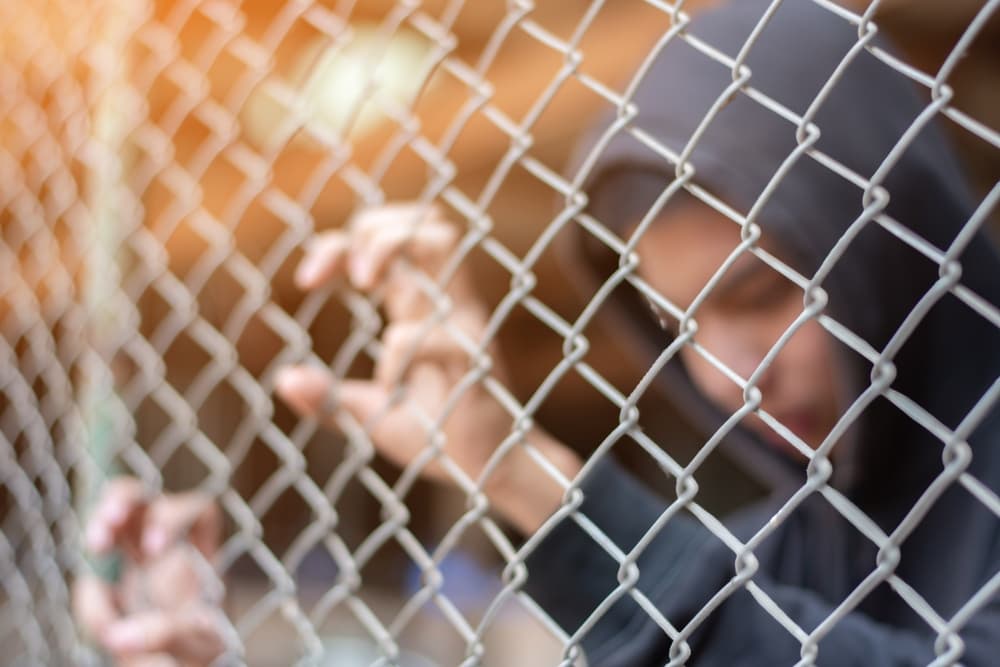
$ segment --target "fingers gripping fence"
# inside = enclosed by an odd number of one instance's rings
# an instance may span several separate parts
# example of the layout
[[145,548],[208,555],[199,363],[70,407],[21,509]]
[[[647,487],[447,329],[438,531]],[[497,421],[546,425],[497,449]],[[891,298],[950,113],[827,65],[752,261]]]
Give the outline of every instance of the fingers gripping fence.
[[[630,600],[661,631],[664,650],[651,664],[698,664],[697,640],[732,601],[746,594],[799,650],[790,664],[838,664],[822,642],[866,610],[866,601],[887,587],[931,640],[927,663],[955,664],[968,658],[963,630],[998,604],[998,565],[947,610],[937,608],[901,571],[909,539],[944,496],[958,487],[995,521],[1000,515],[996,484],[975,473],[971,435],[994,414],[1000,391],[996,373],[957,421],[947,421],[895,386],[898,354],[938,302],[955,301],[993,329],[1000,330],[998,305],[965,281],[964,252],[996,214],[1000,191],[995,176],[961,230],[942,247],[890,215],[887,180],[929,123],[944,123],[996,158],[1000,133],[956,104],[951,79],[962,58],[1000,14],[998,1],[982,2],[935,71],[920,69],[879,44],[878,0],[859,7],[813,0],[825,23],[854,30],[857,38],[806,107],[793,109],[758,86],[748,60],[767,43],[769,25],[793,0],[765,3],[736,51],[688,29],[700,8],[681,2],[572,2],[555,9],[515,1],[487,7],[463,2],[92,2],[7,2],[0,6],[0,351],[0,478],[0,639],[5,665],[103,664],[93,640],[71,615],[71,583],[91,568],[83,548],[84,517],[108,475],[134,474],[152,500],[165,490],[198,488],[219,504],[226,525],[222,545],[207,560],[190,547],[202,599],[217,615],[226,650],[216,664],[424,664],[418,652],[441,664],[586,664],[585,645],[620,600]],[[395,315],[389,286],[365,290],[338,279],[302,295],[287,286],[304,250],[326,229],[366,230],[356,213],[400,199],[435,205],[456,232],[446,257],[429,273],[415,249],[392,263],[423,303],[418,334],[399,368],[414,367],[419,346],[439,332],[464,364],[437,404],[414,397],[404,371],[387,404],[367,422],[341,407],[334,391],[319,419],[298,420],[274,394],[279,368],[300,362],[331,369],[336,378],[365,377],[384,368]],[[937,441],[940,470],[888,530],[834,484],[839,443],[875,402],[885,402]],[[806,623],[762,579],[762,553],[801,507],[819,496],[873,553],[856,585]],[[825,281],[855,239],[874,228],[937,265],[937,279],[914,303],[880,348],[830,313]],[[861,173],[824,150],[816,114],[859,57],[871,57],[920,90],[922,105],[872,172]],[[841,410],[828,434],[812,443],[768,409],[766,375],[796,335],[814,325],[867,364],[866,386]],[[753,530],[739,536],[704,501],[703,467],[738,424],[753,418],[772,429],[803,464],[796,487]],[[735,368],[699,334],[700,315],[731,267],[753,256],[801,293],[802,307],[749,369]],[[797,164],[808,160],[854,188],[860,212],[811,274],[803,274],[765,244],[767,204]],[[686,305],[668,297],[641,269],[639,247],[674,196],[688,196],[739,226],[740,239]],[[784,121],[796,144],[747,207],[701,183],[696,155],[716,117],[740,98]],[[742,397],[686,461],[643,424],[641,404],[665,368],[684,355],[726,378]],[[682,42],[732,75],[678,151],[642,125],[637,92],[662,52]],[[533,593],[530,559],[566,523],[575,523],[616,566],[616,585],[572,628]],[[648,593],[642,556],[680,516],[689,516],[727,555],[726,578],[679,622]],[[625,546],[588,514],[586,479],[627,442],[638,444],[677,495]],[[674,176],[630,235],[588,209],[586,186],[613,140],[627,134]],[[591,361],[596,317],[621,289],[648,300],[677,333],[627,386]],[[582,379],[618,417],[612,428],[592,435],[581,473],[571,478],[536,445],[535,422],[568,377]],[[489,484],[513,452],[525,452],[540,478],[559,489],[564,502],[524,540],[497,519]],[[551,305],[544,264],[569,229],[616,256],[616,265],[578,311]],[[471,474],[445,425],[478,391],[503,407],[510,425],[480,471]],[[529,392],[515,390],[514,375],[531,350],[505,346],[506,367],[495,346],[506,329],[526,322],[556,337],[560,358]],[[406,457],[401,472],[379,460],[378,421],[401,404],[420,424],[423,446]],[[480,326],[463,325],[458,275],[478,260],[506,282]],[[582,99],[616,116],[569,171],[560,171],[554,134],[580,134]],[[465,604],[450,559],[471,545],[499,565],[478,605]],[[525,207],[507,188],[525,179],[544,191],[544,220],[513,229],[503,220]],[[604,27],[639,16],[651,40],[627,63],[630,46],[594,37]],[[362,636],[371,651],[348,659],[331,637]],[[415,239],[427,217],[420,206],[396,209]],[[449,496],[420,485],[425,473],[460,491]],[[517,618],[519,641],[496,639]],[[554,66],[530,71],[538,53]],[[446,640],[420,642],[427,627]]]

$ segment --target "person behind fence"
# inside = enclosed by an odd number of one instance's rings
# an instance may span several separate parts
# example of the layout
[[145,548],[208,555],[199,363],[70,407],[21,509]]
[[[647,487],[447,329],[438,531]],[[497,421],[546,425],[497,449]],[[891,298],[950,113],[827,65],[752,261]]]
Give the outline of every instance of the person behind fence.
[[[650,365],[669,354],[655,384],[703,428],[708,446],[718,446],[774,490],[770,497],[711,526],[650,492],[614,462],[606,446],[587,461],[539,427],[525,437],[580,489],[574,514],[563,508],[564,490],[520,448],[514,447],[483,481],[492,509],[529,537],[542,532],[527,559],[524,589],[581,646],[590,665],[855,665],[868,667],[934,664],[996,665],[1000,659],[1000,603],[995,586],[1000,560],[996,489],[1000,488],[1000,421],[987,396],[1000,374],[997,325],[947,291],[934,301],[933,286],[955,275],[995,313],[1000,300],[1000,260],[983,232],[959,234],[977,208],[937,120],[920,116],[926,105],[910,81],[863,49],[838,71],[858,37],[857,29],[809,2],[783,4],[747,53],[748,86],[798,114],[815,113],[803,128],[744,93],[736,93],[702,129],[701,122],[734,81],[731,70],[677,38],[657,54],[632,99],[645,141],[605,120],[581,146],[579,165],[596,155],[585,184],[589,213],[623,240],[638,238],[636,276],[656,293],[623,286],[600,309],[624,350]],[[429,442],[409,403],[437,415],[471,363],[451,331],[480,341],[490,313],[461,269],[446,283],[454,305],[444,327],[424,328],[431,305],[396,261],[402,255],[435,276],[460,245],[460,230],[433,207],[397,204],[361,212],[346,230],[326,232],[305,252],[296,281],[309,290],[342,278],[362,292],[383,288],[388,324],[373,379],[334,380],[325,369],[299,366],[284,369],[275,380],[278,394],[301,414],[333,422],[327,399],[365,425],[380,453],[402,466],[412,462]],[[84,579],[76,599],[80,621],[111,652],[122,657],[164,651],[198,662],[221,650],[206,616],[178,614],[178,604],[126,617],[108,585]],[[88,543],[98,552],[129,544],[140,559],[169,547],[193,520],[201,550],[212,552],[203,517],[212,503],[162,497],[138,520],[144,501],[134,480],[113,483],[89,526]],[[479,384],[466,391],[443,424],[444,452],[474,480],[512,429],[512,416]],[[687,29],[697,38],[735,56],[764,12],[766,2],[754,0],[726,5],[698,15]],[[572,220],[566,227],[576,283],[595,288],[617,271],[623,256]],[[635,563],[624,567],[573,516],[584,516]],[[800,284],[743,248],[751,245],[809,279]],[[740,225],[704,202],[719,200],[750,220]],[[435,459],[424,473],[445,482],[450,477]],[[946,252],[945,256],[913,248],[915,236]],[[399,381],[409,388],[402,404],[388,401]],[[494,376],[504,379],[501,359],[490,343]],[[674,160],[703,128],[680,170]],[[723,366],[753,385],[747,388],[719,369]],[[805,154],[801,141],[826,155]],[[853,182],[848,170],[875,181]],[[678,177],[700,197],[676,186]]]

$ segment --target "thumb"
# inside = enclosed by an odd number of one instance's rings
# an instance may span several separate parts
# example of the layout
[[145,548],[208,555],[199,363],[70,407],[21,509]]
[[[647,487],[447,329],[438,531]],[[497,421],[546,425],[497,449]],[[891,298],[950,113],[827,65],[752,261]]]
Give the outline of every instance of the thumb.
[[323,369],[312,366],[301,365],[285,367],[278,372],[275,383],[276,392],[288,405],[300,415],[329,421],[335,408],[343,408],[363,425],[386,408],[390,395],[389,391],[370,381],[348,380],[337,382],[331,374]]
[[209,665],[225,652],[226,645],[223,637],[219,611],[207,606],[198,605],[188,608],[171,611],[153,610],[138,613],[110,624],[103,633],[103,644],[116,657],[127,659],[165,653],[182,661],[186,664]]
[[334,393],[335,405],[344,409],[363,425],[369,424],[371,420],[385,411],[389,403],[391,396],[390,390],[379,384],[372,381],[345,380],[339,384]]
[[211,558],[216,551],[221,533],[221,515],[212,498],[204,493],[193,491],[162,496],[151,502],[145,514],[141,543],[146,556],[159,556],[171,545],[187,537],[205,557]]
[[86,635],[92,638],[97,638],[101,636],[105,629],[119,619],[120,614],[112,588],[105,582],[97,576],[88,574],[81,577],[74,582],[72,590],[72,605],[75,619]]

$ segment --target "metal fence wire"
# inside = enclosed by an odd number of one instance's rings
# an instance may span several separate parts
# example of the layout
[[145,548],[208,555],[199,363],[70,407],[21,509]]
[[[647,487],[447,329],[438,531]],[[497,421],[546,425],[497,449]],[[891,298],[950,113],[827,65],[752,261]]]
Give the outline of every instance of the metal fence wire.
[[[955,4],[781,0],[741,4],[754,17],[737,42],[719,43],[698,2],[499,2],[432,1],[16,0],[0,3],[0,523],[0,662],[6,665],[112,664],[72,616],[72,583],[94,568],[110,579],[131,567],[129,553],[95,560],[83,546],[89,512],[110,476],[134,475],[149,495],[197,489],[211,497],[223,514],[222,546],[206,560],[188,546],[201,593],[213,608],[226,648],[215,664],[411,665],[752,664],[986,665],[1000,656],[1000,508],[996,456],[1000,316],[992,268],[980,251],[1000,201],[995,57],[971,75],[964,68],[997,37],[1000,1]],[[425,445],[400,468],[380,458],[370,422],[355,419],[331,398],[321,419],[300,419],[274,392],[282,366],[307,362],[339,377],[365,378],[385,359],[388,294],[336,280],[302,293],[292,279],[305,250],[326,230],[357,230],[362,213],[401,200],[436,206],[456,234],[440,272],[425,272],[414,252],[394,267],[429,304],[421,336],[435,328],[463,350],[464,366],[440,412],[417,414]],[[810,326],[865,369],[860,389],[842,401],[827,433],[807,438],[794,416],[768,407],[768,371]],[[750,261],[795,292],[799,305],[749,367],[732,363],[707,335],[710,306],[731,268]],[[660,216],[681,199],[736,229],[733,242],[684,303],[642,268]],[[766,243],[772,201],[801,169],[838,182],[857,206],[808,270]],[[947,181],[907,210],[892,179],[939,129],[961,149],[976,202],[951,230],[895,215],[896,209],[941,216]],[[915,111],[895,127],[876,116],[850,117],[847,141],[883,145],[871,169],[842,158],[823,113],[863,60],[914,93]],[[885,312],[888,289],[911,291],[888,336],[874,337],[835,308],[826,281],[872,235],[930,270],[928,283],[883,257],[846,273],[885,276],[857,311]],[[713,168],[698,157],[716,128],[737,126],[745,138],[778,127],[788,148],[748,198],[701,180]],[[821,52],[828,32],[851,35],[821,82],[789,101],[766,77],[783,15],[809,10],[801,29]],[[520,536],[495,510],[489,476],[515,451],[564,499],[532,535]],[[502,405],[510,423],[483,473],[469,474],[442,424],[473,390]],[[676,143],[655,129],[656,104],[695,105],[686,89],[641,92],[679,47],[722,81]],[[864,498],[841,483],[852,435],[868,414],[881,415],[906,440],[867,472],[881,480]],[[734,406],[705,421],[694,404],[664,401],[655,388],[683,358],[740,395]],[[661,179],[648,197],[637,187],[618,202],[638,227],[622,227],[591,190],[598,168],[624,158],[623,141]],[[793,479],[760,501],[752,526],[730,522],[728,511],[768,486],[769,477],[738,463],[766,427]],[[621,303],[650,302],[669,330],[645,357],[637,338],[601,324]],[[817,510],[844,540],[800,545],[798,569],[774,565],[774,545]],[[474,335],[448,316],[457,298],[448,278],[469,267],[487,317]],[[547,416],[580,457],[583,469],[571,477],[532,438]],[[662,492],[662,505],[642,505],[644,490],[599,488],[613,457]],[[567,246],[611,259],[589,284],[567,267]],[[951,312],[937,348],[906,354],[939,307]],[[950,30],[933,57],[918,45],[922,14]],[[677,524],[711,547],[671,552]],[[924,458],[935,462],[916,490],[905,485]],[[787,50],[781,77],[814,54]],[[973,360],[974,373],[950,362],[958,352]],[[929,384],[954,399],[927,403]],[[685,594],[698,604],[682,611],[671,604]],[[890,31],[903,48],[886,47],[882,18]],[[405,376],[391,394],[407,402]]]

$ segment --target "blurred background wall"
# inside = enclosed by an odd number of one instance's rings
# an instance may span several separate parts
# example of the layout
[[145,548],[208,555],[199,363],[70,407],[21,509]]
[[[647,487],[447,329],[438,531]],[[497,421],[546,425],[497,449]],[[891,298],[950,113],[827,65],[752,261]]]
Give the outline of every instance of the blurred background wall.
[[[510,3],[500,0],[455,3],[427,0],[420,9],[452,30],[435,40],[402,19],[400,5],[389,0],[360,0],[344,18],[341,2],[301,3],[255,0],[240,3],[157,0],[150,5],[131,4],[141,26],[120,56],[142,123],[125,128],[125,177],[147,238],[163,246],[125,258],[134,266],[157,261],[197,296],[186,315],[174,297],[175,287],[158,275],[127,284],[144,338],[162,342],[163,381],[199,407],[192,417],[198,430],[235,462],[232,485],[259,513],[262,536],[276,555],[288,553],[313,517],[269,441],[251,427],[264,415],[286,434],[302,427],[280,402],[254,410],[261,400],[217,372],[197,329],[185,329],[195,315],[233,342],[230,364],[253,378],[267,378],[288,355],[286,330],[292,316],[307,326],[310,347],[331,363],[352,325],[348,310],[335,303],[316,311],[291,282],[302,242],[314,232],[342,226],[357,207],[376,201],[420,197],[449,162],[454,185],[492,220],[494,237],[519,257],[526,254],[559,205],[552,187],[522,165],[503,166],[523,148],[540,165],[564,174],[577,141],[608,104],[573,77],[568,78],[564,53],[548,44],[573,40],[592,3],[582,0],[543,0],[530,13],[545,38],[515,29],[498,41]],[[577,73],[619,91],[670,24],[668,13],[641,0],[617,0],[600,8],[579,40]],[[911,63],[935,72],[981,5],[977,0],[887,0],[874,17]],[[618,409],[571,373],[541,406],[537,421],[586,454],[618,423]],[[499,339],[516,395],[526,400],[563,357],[561,339],[521,307],[506,321]],[[952,79],[957,107],[990,128],[1000,127],[1000,21],[994,19],[960,63]],[[153,395],[135,400],[136,439],[164,461],[164,480],[173,489],[198,484],[208,473],[207,464],[185,445],[186,431]],[[420,92],[411,117],[401,120],[371,105],[353,105],[362,96],[356,70],[398,14],[401,27],[392,33],[380,73],[387,91],[401,100]],[[462,511],[464,501],[457,492],[420,483],[409,496],[414,531],[429,544],[439,539]],[[548,250],[538,261],[536,297],[571,321],[587,300],[564,278],[558,259]],[[357,547],[384,518],[378,500],[357,484],[343,494],[340,531],[348,546]],[[757,494],[757,487],[716,456],[704,474],[727,483],[702,485],[710,509],[729,510]],[[613,332],[595,329],[588,361],[621,390],[633,387],[641,370],[626,364]],[[649,395],[643,423],[684,460],[700,437],[665,405]],[[1000,172],[1000,153],[951,124],[950,129],[974,184],[984,193]],[[344,442],[335,434],[315,432],[304,440],[303,450],[311,478],[326,481],[344,456]],[[378,552],[365,571],[366,583],[397,591],[411,575],[405,555],[391,544]],[[471,265],[485,301],[496,305],[512,286],[509,272],[482,252]],[[69,142],[57,90],[44,84],[37,100],[59,140]],[[106,2],[76,7],[77,17],[90,12],[94,25],[49,23],[50,35],[97,34]],[[481,81],[468,72],[440,68],[420,85],[440,46],[467,64],[486,63]],[[321,589],[335,571],[319,551],[306,557],[296,574]],[[462,550],[488,569],[500,560],[484,538],[471,534]],[[624,461],[655,486],[668,486],[637,448],[622,451]],[[28,35],[5,35],[3,57],[28,62],[14,51],[31,47]],[[116,368],[124,384],[146,372],[123,353]],[[408,141],[419,133],[429,145],[447,144],[445,155],[430,158]],[[243,559],[233,570],[251,583],[264,581],[252,559]],[[0,117],[0,141],[10,143],[20,127],[15,116]],[[269,283],[245,277],[239,266],[264,267]],[[71,61],[65,65],[71,79],[95,64]],[[217,241],[230,232],[234,241],[220,248],[240,261],[224,261]],[[356,114],[347,137],[335,136],[350,112]],[[517,147],[510,133],[530,134],[530,146]],[[46,81],[46,62],[26,76]],[[377,462],[378,472],[391,481],[397,472]],[[867,1],[843,0],[844,5],[863,12]],[[467,114],[468,122],[453,136],[454,120]],[[695,13],[708,2],[687,2],[684,9]],[[294,107],[295,95],[310,101],[307,109]],[[352,372],[369,372],[361,361]]]

